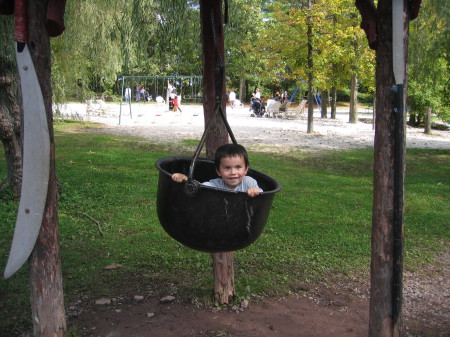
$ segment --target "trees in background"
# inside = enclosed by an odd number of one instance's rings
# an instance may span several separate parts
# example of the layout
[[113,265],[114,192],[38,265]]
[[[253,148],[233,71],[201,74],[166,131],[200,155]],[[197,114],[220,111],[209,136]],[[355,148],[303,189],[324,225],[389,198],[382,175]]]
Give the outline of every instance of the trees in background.
[[201,60],[199,10],[197,1],[141,0],[96,0],[73,3],[69,2],[66,7],[66,31],[62,36],[52,41],[53,73],[53,82],[56,101],[83,100],[90,97],[95,93],[113,94],[118,75],[158,75],[181,74],[199,74],[201,70]]
[[427,110],[431,111],[447,122],[450,122],[450,82],[449,78],[450,60],[449,46],[450,32],[449,21],[450,23],[450,3],[445,0],[423,0],[420,13],[417,19],[411,23],[410,28],[409,53],[409,64],[408,71],[409,75],[408,92],[408,104],[410,107],[410,117],[409,124],[416,125],[423,123]]
[[[63,36],[52,41],[53,79],[56,100],[85,99],[96,93],[117,93],[116,82],[118,75],[150,75],[201,74],[201,61],[199,13],[198,0],[185,1],[161,0],[96,0],[67,5],[66,17],[67,29]],[[304,96],[308,88],[308,40],[307,36],[308,0],[287,1],[238,0],[229,2],[229,23],[224,27],[227,88],[239,89],[239,97],[245,99],[245,83],[253,90],[253,86],[260,86],[264,97],[269,97],[276,91],[293,91],[298,84],[300,95]],[[311,1],[311,46],[313,82],[310,87],[316,92],[329,93],[331,100],[331,117],[335,116],[336,91],[349,88],[352,82],[354,90],[361,86],[370,93],[374,90],[374,53],[368,48],[362,31],[359,27],[360,17],[353,0]],[[409,102],[413,115],[413,122],[417,124],[423,120],[423,114],[428,106],[435,113],[448,118],[448,50],[448,3],[443,0],[424,0],[421,16],[411,26],[410,57]],[[357,121],[356,100],[352,100],[350,121]]]
[[[360,19],[353,2],[348,0],[320,1],[308,1],[282,1],[272,2],[267,6],[270,16],[265,29],[268,71],[263,75],[274,82],[278,81],[280,89],[292,91],[296,85],[300,87],[300,97],[304,91],[308,89],[308,131],[313,132],[313,107],[315,103],[312,90],[316,94],[320,94],[325,100],[322,106],[322,117],[327,118],[328,97],[331,96],[331,118],[336,117],[336,90],[347,88],[352,82],[351,104],[350,122],[357,122],[357,98],[358,80],[362,82],[373,91],[374,53],[367,48],[364,33],[359,27]],[[285,79],[283,84],[279,79]]]
[[224,26],[225,42],[225,55],[227,83],[228,90],[239,88],[238,95],[239,99],[244,100],[247,93],[245,91],[247,80],[251,80],[253,84],[258,85],[260,76],[264,71],[266,67],[265,61],[268,56],[263,47],[263,29],[265,25],[264,18],[264,14],[262,10],[265,1],[257,0],[236,0],[229,2],[229,8],[228,23]]
[[[135,0],[127,2],[123,0],[106,1],[97,0],[90,2],[82,2],[78,6],[68,3],[66,14],[67,29],[64,35],[52,42],[55,94],[59,100],[82,99],[94,92],[112,92],[118,74],[137,75],[200,74],[201,68],[199,29],[199,10],[197,1]],[[305,78],[306,69],[305,14],[303,1],[291,2],[282,1],[270,2],[258,0],[238,0],[229,3],[229,22],[225,27],[226,66],[229,85],[235,87],[247,80],[256,85],[261,84],[271,91],[295,85],[298,78]],[[342,9],[352,12],[354,22],[358,22],[353,5],[349,7],[348,0],[337,0],[331,3],[315,4],[313,23],[318,29],[313,33],[318,50],[313,57],[318,63],[320,71],[315,70],[320,81],[332,82],[327,75],[329,69],[348,49],[347,40],[342,38],[342,33],[330,33],[330,27],[335,32],[360,33],[358,29],[351,31],[341,29],[346,24],[341,22],[341,18],[347,18]],[[348,80],[338,87],[348,86]],[[336,65],[336,69],[344,69]]]
[[[56,100],[61,101],[89,98],[93,93],[112,93],[118,75],[161,75],[182,74],[189,75],[201,73],[201,62],[199,12],[198,1],[142,0],[97,0],[89,2],[84,1],[76,5],[68,3],[66,13],[66,33],[52,42],[53,74]],[[306,89],[307,70],[306,7],[307,1],[282,1],[270,2],[259,0],[236,0],[229,3],[229,23],[224,27],[227,77],[227,86],[235,88],[240,87],[240,96],[244,95],[244,83],[262,87],[264,97],[271,96],[276,89],[292,91],[295,86],[302,82],[300,93]],[[348,87],[350,79],[350,64],[355,68],[355,63],[371,62],[370,58],[361,55],[353,56],[356,50],[349,41],[357,40],[360,44],[363,39],[356,10],[350,0],[335,0],[331,1],[313,1],[312,33],[314,72],[317,82],[314,87],[324,90]],[[367,67],[361,63],[356,68]]]
[[52,41],[52,59],[53,85],[56,101],[84,100],[94,93],[112,92],[117,76],[123,72],[139,73],[148,73],[155,69],[158,65],[153,56],[153,47],[147,45],[153,36],[157,26],[157,20],[155,10],[156,6],[151,0],[143,1],[135,0],[131,1],[119,0],[94,0],[96,1],[67,2],[65,15],[66,29],[62,36]]

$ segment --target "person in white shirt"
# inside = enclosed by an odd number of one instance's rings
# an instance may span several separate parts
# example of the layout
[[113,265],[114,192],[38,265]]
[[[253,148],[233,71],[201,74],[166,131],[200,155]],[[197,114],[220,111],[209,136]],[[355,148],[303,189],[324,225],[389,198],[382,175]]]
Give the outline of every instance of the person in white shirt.
[[231,109],[234,109],[235,108],[236,94],[234,91],[235,90],[231,90],[229,94],[229,100]]

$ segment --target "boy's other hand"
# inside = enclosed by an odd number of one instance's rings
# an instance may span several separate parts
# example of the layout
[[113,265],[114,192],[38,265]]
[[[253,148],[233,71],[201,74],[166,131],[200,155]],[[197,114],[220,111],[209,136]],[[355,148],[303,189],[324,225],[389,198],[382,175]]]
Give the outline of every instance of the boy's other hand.
[[188,179],[189,178],[185,175],[180,173],[174,173],[172,176],[172,180],[178,183],[180,183],[184,181],[187,181]]
[[252,187],[254,188],[249,188],[247,191],[247,193],[249,197],[253,197],[259,195],[260,193],[260,189],[256,187]]

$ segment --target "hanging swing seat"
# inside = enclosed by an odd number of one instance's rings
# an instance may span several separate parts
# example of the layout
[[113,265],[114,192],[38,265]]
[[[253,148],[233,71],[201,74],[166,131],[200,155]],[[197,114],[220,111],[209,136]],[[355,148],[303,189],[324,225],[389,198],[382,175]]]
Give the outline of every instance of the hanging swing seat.
[[[250,198],[246,192],[238,192],[208,187],[201,184],[217,177],[215,165],[212,160],[198,158],[201,152],[215,117],[219,114],[233,143],[237,143],[222,107],[224,72],[223,62],[218,62],[215,75],[216,79],[215,92],[216,101],[214,110],[206,123],[204,132],[193,158],[187,157],[169,157],[160,159],[155,163],[159,173],[157,200],[157,212],[160,223],[166,232],[177,241],[193,249],[211,253],[235,251],[246,247],[251,244],[261,235],[269,214],[274,196],[281,188],[279,183],[265,174],[249,169],[247,174],[255,179],[263,192],[256,196]],[[172,173],[183,173],[189,178],[183,183],[178,183],[172,180]]]
[[[257,180],[259,186],[264,192],[255,197],[248,197],[247,193],[230,191],[200,185],[194,196],[186,191],[186,183],[178,183],[173,181],[171,177],[173,173],[178,172],[188,174],[193,158],[176,156],[159,159],[156,163],[159,175],[157,198],[157,211],[160,223],[164,229],[171,237],[190,248],[206,252],[224,252],[242,249],[253,243],[261,234],[267,220],[275,193],[281,189],[281,185],[274,179],[260,172],[250,169],[247,174]],[[214,162],[207,159],[197,158],[194,181],[205,182],[217,177]]]

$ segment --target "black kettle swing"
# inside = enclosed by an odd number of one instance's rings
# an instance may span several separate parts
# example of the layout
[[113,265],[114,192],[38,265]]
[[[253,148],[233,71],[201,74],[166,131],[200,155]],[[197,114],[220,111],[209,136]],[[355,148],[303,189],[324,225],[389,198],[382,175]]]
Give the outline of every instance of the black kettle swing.
[[[275,193],[281,189],[281,185],[275,180],[267,175],[255,170],[249,169],[247,174],[257,180],[259,186],[264,192],[255,197],[248,197],[247,193],[231,191],[204,186],[198,183],[208,181],[217,177],[214,161],[206,159],[198,158],[203,146],[214,116],[219,111],[223,121],[234,144],[237,143],[220,105],[216,103],[213,115],[209,120],[193,158],[180,156],[161,158],[156,163],[159,174],[157,197],[157,212],[160,223],[166,232],[173,238],[184,245],[193,249],[206,252],[223,252],[239,250],[252,244],[261,234],[267,220]],[[184,183],[178,183],[172,180],[171,175],[176,172],[180,172],[188,175],[188,181]]]

